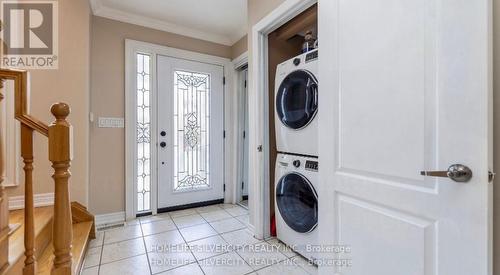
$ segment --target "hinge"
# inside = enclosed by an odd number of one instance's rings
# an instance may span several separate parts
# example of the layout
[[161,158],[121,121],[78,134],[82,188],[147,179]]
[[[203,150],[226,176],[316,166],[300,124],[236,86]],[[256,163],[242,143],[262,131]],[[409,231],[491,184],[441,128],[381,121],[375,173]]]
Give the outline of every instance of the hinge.
[[244,85],[245,89],[247,86],[247,80],[245,80]]
[[223,137],[225,140],[226,136],[226,131],[224,129],[223,133]]
[[227,191],[226,190],[226,186],[227,185],[223,184],[223,192]]
[[494,178],[495,180],[496,173],[495,173],[491,171],[489,171],[488,174],[488,179],[490,183],[493,182]]
[[226,83],[226,79],[227,78],[223,77],[223,85],[227,84]]
[[246,137],[246,133],[247,132],[243,131],[243,136],[244,140]]
[[244,182],[242,182],[242,189],[244,189]]

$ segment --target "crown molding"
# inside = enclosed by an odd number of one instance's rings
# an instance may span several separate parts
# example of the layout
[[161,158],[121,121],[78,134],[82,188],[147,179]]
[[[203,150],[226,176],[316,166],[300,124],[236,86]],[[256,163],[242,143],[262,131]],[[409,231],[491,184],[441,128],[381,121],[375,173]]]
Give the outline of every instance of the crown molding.
[[199,30],[175,24],[167,21],[149,18],[148,17],[135,14],[104,6],[101,0],[90,0],[91,7],[94,15],[118,21],[137,25],[167,32],[203,40],[228,46],[231,46],[239,40],[244,34],[239,33],[230,37],[226,36]]

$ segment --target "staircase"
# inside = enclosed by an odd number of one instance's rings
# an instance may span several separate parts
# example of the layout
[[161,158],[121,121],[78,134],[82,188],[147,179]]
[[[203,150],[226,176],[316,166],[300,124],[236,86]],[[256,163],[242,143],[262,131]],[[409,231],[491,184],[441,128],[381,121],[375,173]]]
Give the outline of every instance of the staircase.
[[[69,106],[64,103],[56,103],[50,108],[55,119],[49,126],[28,114],[29,94],[29,77],[27,71],[0,69],[0,89],[3,88],[3,81],[9,80],[14,82],[15,110],[15,118],[21,122],[21,154],[24,163],[25,183],[25,206],[23,210],[8,211],[8,199],[1,184],[4,178],[0,177],[0,274],[21,274],[25,275],[44,274],[62,275],[79,274],[83,265],[84,256],[90,239],[95,238],[95,227],[94,216],[82,205],[76,202],[70,203],[69,186],[70,171],[69,170],[72,158],[72,127],[66,119],[70,112]],[[33,159],[33,137],[35,132],[47,137],[48,141],[49,159],[54,170],[53,177],[55,187],[54,206],[35,208],[33,198]],[[2,175],[3,163],[3,155],[0,150],[0,175]],[[0,101],[5,97],[0,93]]]

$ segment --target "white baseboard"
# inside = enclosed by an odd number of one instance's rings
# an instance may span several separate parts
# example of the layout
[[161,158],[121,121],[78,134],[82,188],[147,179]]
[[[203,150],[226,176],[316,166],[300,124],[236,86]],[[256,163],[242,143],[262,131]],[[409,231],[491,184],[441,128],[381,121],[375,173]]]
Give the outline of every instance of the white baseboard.
[[[37,207],[49,206],[54,204],[54,193],[44,193],[40,194],[35,194],[34,197],[34,206]],[[13,197],[9,197],[9,210],[11,210],[24,209],[25,203],[25,201],[24,196],[17,196]]]
[[107,214],[95,215],[95,218],[96,228],[102,228],[116,225],[123,224],[125,221],[125,213],[126,212],[122,211],[121,212],[109,213]]

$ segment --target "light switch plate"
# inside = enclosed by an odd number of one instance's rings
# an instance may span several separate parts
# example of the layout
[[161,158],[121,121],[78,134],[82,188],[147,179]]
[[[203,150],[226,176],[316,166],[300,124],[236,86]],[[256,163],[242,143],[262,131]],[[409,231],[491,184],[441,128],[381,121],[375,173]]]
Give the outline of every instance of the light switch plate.
[[112,117],[99,117],[98,122],[98,127],[101,128],[124,128],[124,118]]

